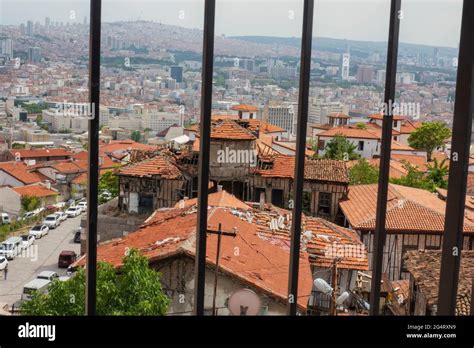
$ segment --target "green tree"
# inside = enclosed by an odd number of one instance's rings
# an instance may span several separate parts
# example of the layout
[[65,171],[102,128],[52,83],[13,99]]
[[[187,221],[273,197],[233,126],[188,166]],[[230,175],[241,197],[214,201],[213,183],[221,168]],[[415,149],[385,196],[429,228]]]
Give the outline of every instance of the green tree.
[[354,151],[358,148],[349,141],[342,135],[337,134],[325,145],[325,151],[324,158],[338,160],[352,160],[359,159],[361,156]]
[[130,137],[133,141],[137,142],[140,142],[141,138],[141,134],[140,131],[136,130],[132,132]]
[[429,163],[431,160],[433,151],[438,147],[443,146],[445,141],[449,138],[451,132],[444,122],[424,122],[421,127],[417,129],[409,136],[408,141],[410,146],[416,149],[425,150],[427,153],[427,157]]
[[433,182],[436,187],[447,189],[448,183],[446,178],[449,173],[449,169],[446,163],[448,159],[443,159],[440,163],[435,157],[433,162],[428,165],[428,170],[427,179]]
[[119,185],[118,176],[113,173],[113,171],[108,171],[101,175],[101,176],[99,180],[99,191],[104,190],[106,190],[110,192],[113,197],[117,197],[119,190]]
[[21,199],[21,206],[23,211],[26,212],[32,211],[40,207],[41,205],[41,201],[38,197],[32,196],[23,196]]
[[399,178],[392,178],[390,181],[395,184],[399,184],[399,185],[417,188],[424,189],[433,192],[436,190],[436,185],[431,180],[427,179],[423,172],[419,171],[416,167],[405,161],[403,167],[407,170],[407,174]]
[[[123,260],[123,265],[119,273],[109,263],[99,262],[97,272],[97,315],[136,316],[140,315],[147,316],[160,316],[166,314],[170,300],[163,292],[160,280],[160,274],[149,267],[147,259],[136,250],[130,250]],[[38,316],[80,316],[85,314],[85,273],[82,267],[72,278],[67,281],[56,280],[49,286],[47,294],[37,292],[32,295],[32,299],[23,303],[21,307],[22,314]]]
[[370,184],[377,183],[379,178],[379,171],[377,167],[370,164],[364,157],[358,161],[358,163],[351,167],[349,171],[349,179],[351,185],[357,185]]

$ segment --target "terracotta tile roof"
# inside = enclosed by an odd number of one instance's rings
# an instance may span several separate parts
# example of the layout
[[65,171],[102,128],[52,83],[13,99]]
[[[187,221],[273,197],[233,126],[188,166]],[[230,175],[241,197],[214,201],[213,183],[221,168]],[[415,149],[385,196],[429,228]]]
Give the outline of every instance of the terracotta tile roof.
[[[368,116],[369,119],[383,120],[384,115],[380,113],[376,113]],[[401,120],[406,120],[406,118],[402,116],[398,115],[393,115],[393,120],[397,120],[403,121]]]
[[169,160],[162,156],[156,156],[156,157],[126,166],[119,170],[118,175],[125,176],[141,177],[150,178],[154,176],[159,176],[166,179],[177,179],[183,176],[182,175],[181,171]]
[[44,186],[40,184],[32,184],[34,185],[29,185],[18,187],[11,188],[22,197],[28,196],[41,198],[42,197],[56,196],[60,194],[57,191],[49,189]]
[[[18,180],[24,184],[29,184],[41,182],[44,178],[43,176],[31,171],[29,167],[23,162],[18,162],[15,161],[11,162],[0,162],[0,170],[8,174]],[[5,184],[0,182],[0,186],[1,185]]]
[[401,121],[400,133],[403,134],[410,134],[416,130],[422,124],[418,123],[417,123],[407,119]]
[[[323,268],[329,268],[333,262],[334,258],[339,257],[338,267],[346,269],[368,270],[368,261],[366,249],[358,237],[355,231],[342,227],[320,218],[310,217],[303,214],[302,225],[302,231],[304,231],[302,241],[302,250],[308,252],[311,265]],[[264,237],[270,242],[288,249],[290,248],[290,240],[291,214],[287,210],[285,215],[280,208],[272,211],[254,211],[255,220],[251,220],[258,226],[258,232],[260,236]],[[271,220],[277,219],[281,216],[285,216],[285,220],[284,224],[276,230],[269,227]]]
[[[392,159],[390,161],[390,169],[389,174],[390,178],[399,178],[406,175],[408,172],[403,166],[403,164],[399,162]],[[380,159],[376,158],[378,159],[368,159],[367,162],[371,165],[376,167],[379,168],[380,164]],[[346,162],[346,165],[349,171],[353,166],[358,165],[359,161],[360,160],[352,160]]]
[[[281,141],[277,141],[274,139],[273,138],[272,143],[276,145],[290,150],[294,153],[296,153],[296,144],[295,142]],[[307,144],[306,146],[305,153],[306,156],[311,158],[312,157],[315,155],[315,150],[314,152],[311,148],[307,147],[311,145]]]
[[376,135],[375,133],[365,129],[352,128],[342,127],[335,127],[317,134],[317,136],[321,137],[333,137],[337,135],[345,136],[347,138],[370,139],[381,139],[380,135]]
[[252,112],[257,112],[258,110],[258,108],[254,106],[246,104],[242,104],[235,106],[231,107],[231,109],[235,111]]
[[[438,303],[439,280],[441,264],[441,250],[420,250],[418,251],[408,251],[403,259],[407,270],[411,273],[418,288],[421,293],[426,296],[427,302],[430,307]],[[458,286],[456,309],[456,315],[469,315],[470,307],[472,296],[471,292],[474,275],[474,251],[462,251],[461,258],[460,276]]]
[[[88,178],[88,174],[89,173],[85,172],[79,175],[72,180],[71,181],[72,184],[81,185],[86,185],[87,183]],[[107,172],[111,171],[109,170],[111,169],[102,169],[99,171],[99,175],[101,176]]]
[[[342,161],[323,159],[307,159],[305,163],[305,180],[325,181],[332,182],[347,183],[349,182],[347,169],[345,163]],[[256,172],[263,177],[294,178],[295,162],[295,157],[291,156],[279,155],[273,158],[273,168],[269,169],[259,170]]]
[[125,152],[131,150],[136,150],[151,151],[156,150],[156,146],[153,146],[139,143],[132,140],[113,140],[108,143],[104,143],[100,145],[99,150],[99,154],[110,154],[116,152]]
[[261,120],[253,119],[247,120],[248,122],[248,128],[252,131],[257,131],[257,127],[261,133],[271,133],[286,132],[286,130],[282,128]]
[[[287,295],[289,250],[268,242],[257,235],[257,226],[240,217],[227,208],[213,208],[208,211],[208,228],[216,229],[220,222],[224,231],[236,231],[236,237],[222,237],[219,268],[220,272],[241,281],[265,294],[274,298],[282,303],[286,303]],[[153,263],[171,256],[186,255],[195,258],[195,246],[197,217],[195,207],[183,209],[173,209],[158,212],[138,231],[130,234],[123,238],[106,242],[98,246],[98,260],[109,262],[118,268],[122,263],[125,247],[136,248]],[[298,307],[305,311],[312,288],[312,275],[307,253],[301,252],[300,264],[299,291],[297,298]],[[209,234],[207,238],[207,246],[206,263],[211,267],[215,266],[217,235]],[[84,264],[83,257],[77,264]],[[237,247],[240,253],[234,253]]]
[[[367,130],[373,133],[379,137],[381,140],[382,134],[382,128],[381,126],[377,124],[372,122],[367,122],[369,123],[365,123]],[[400,132],[393,128],[392,131],[392,136],[396,136],[400,135]]]
[[232,120],[223,120],[216,123],[211,126],[211,139],[234,140],[255,140],[256,138],[254,134],[250,131],[242,127]]
[[397,154],[393,153],[392,155],[391,153],[391,158],[401,163],[407,162],[412,165],[416,167],[419,171],[426,172],[428,163],[427,164],[426,157],[424,156],[420,156],[408,154]]
[[[391,184],[389,184],[386,223],[386,229],[388,233],[399,232],[429,232],[444,233],[445,208],[445,202],[438,198],[433,194],[425,190]],[[349,191],[347,199],[339,202],[339,205],[352,227],[357,230],[372,231],[375,229],[376,214],[376,204],[378,188],[377,184],[365,185],[349,186]],[[464,225],[464,232],[470,233],[474,233],[474,225],[466,219]]]
[[[219,207],[232,208],[244,210],[249,210],[252,208],[247,205],[235,197],[235,196],[228,193],[224,190],[209,194],[208,197],[208,206],[213,207]],[[198,204],[198,199],[194,198],[179,202],[175,206],[175,208],[183,208],[193,206]]]
[[10,150],[11,156],[16,156],[16,153],[20,155],[21,159],[26,159],[46,157],[72,157],[73,153],[64,149],[60,148],[42,148],[38,149],[16,149]]
[[406,144],[401,143],[397,141],[392,140],[391,148],[392,150],[405,151],[414,151],[414,149],[408,145]]

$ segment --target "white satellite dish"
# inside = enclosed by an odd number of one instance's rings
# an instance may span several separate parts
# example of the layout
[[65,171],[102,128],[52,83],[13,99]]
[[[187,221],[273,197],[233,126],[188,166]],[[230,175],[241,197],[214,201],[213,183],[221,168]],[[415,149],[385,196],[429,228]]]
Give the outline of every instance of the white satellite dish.
[[318,278],[314,280],[314,286],[315,286],[317,290],[325,294],[329,294],[332,293],[333,289],[326,281],[320,278]]
[[337,305],[341,305],[349,298],[350,294],[346,291],[344,292],[336,299],[336,303]]
[[249,315],[256,315],[260,312],[261,308],[261,301],[259,297],[256,293],[249,289],[240,289],[232,294],[229,299],[227,306],[232,315],[242,316]]

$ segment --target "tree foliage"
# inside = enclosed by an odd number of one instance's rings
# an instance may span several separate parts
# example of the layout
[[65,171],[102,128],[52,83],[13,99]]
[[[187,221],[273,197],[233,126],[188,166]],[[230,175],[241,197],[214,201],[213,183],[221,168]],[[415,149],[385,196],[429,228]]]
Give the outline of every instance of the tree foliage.
[[409,136],[408,141],[409,145],[415,149],[424,150],[427,152],[427,158],[430,163],[433,151],[437,148],[443,146],[445,141],[449,138],[451,132],[444,122],[425,122]]
[[21,199],[21,206],[23,211],[25,212],[29,212],[39,208],[41,205],[41,201],[38,197],[32,196],[23,196]]
[[[123,265],[119,273],[109,263],[99,262],[97,272],[97,315],[133,316],[138,315],[152,316],[165,315],[168,309],[169,299],[163,292],[160,280],[160,274],[149,267],[147,259],[139,254],[138,250],[130,250],[123,260]],[[85,309],[85,273],[81,267],[73,277],[66,281],[54,280],[49,287],[47,294],[37,292],[32,295],[32,299],[23,303],[21,307],[22,314],[44,316],[48,315],[67,316],[77,316],[84,315]]]
[[357,185],[370,184],[377,183],[379,178],[379,170],[376,166],[372,165],[364,158],[363,158],[358,161],[358,163],[350,168],[349,173],[349,179],[351,185]]
[[433,162],[428,165],[428,170],[427,179],[433,182],[436,187],[447,189],[448,184],[447,177],[449,173],[449,169],[447,163],[447,159],[443,159],[440,163],[435,157]]
[[130,137],[133,141],[137,142],[140,142],[142,137],[140,131],[136,130],[132,132]]
[[108,171],[101,175],[101,176],[99,180],[99,191],[106,190],[110,192],[113,197],[117,196],[119,192],[119,183],[118,176],[113,173],[113,171]]
[[356,153],[357,146],[356,146],[346,139],[343,135],[337,134],[326,144],[324,158],[338,160],[343,160],[345,161],[359,159],[360,155]]
[[426,177],[424,173],[418,170],[416,166],[414,166],[409,163],[405,161],[403,167],[407,170],[407,174],[399,178],[393,178],[390,180],[392,183],[410,187],[424,189],[433,192],[436,190],[436,186],[433,182]]

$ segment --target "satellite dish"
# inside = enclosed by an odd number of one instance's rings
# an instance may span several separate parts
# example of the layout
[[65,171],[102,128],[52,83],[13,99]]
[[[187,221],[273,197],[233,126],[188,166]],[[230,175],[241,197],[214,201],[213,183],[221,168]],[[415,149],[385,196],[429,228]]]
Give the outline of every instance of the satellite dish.
[[318,291],[319,291],[325,294],[330,294],[333,290],[333,288],[324,280],[320,278],[318,278],[314,280],[314,285]]
[[242,316],[249,315],[257,315],[261,308],[261,301],[259,297],[256,293],[249,289],[240,289],[232,294],[229,299],[227,306],[232,315]]
[[336,299],[336,303],[337,305],[341,305],[349,298],[350,294],[346,291],[344,292]]

